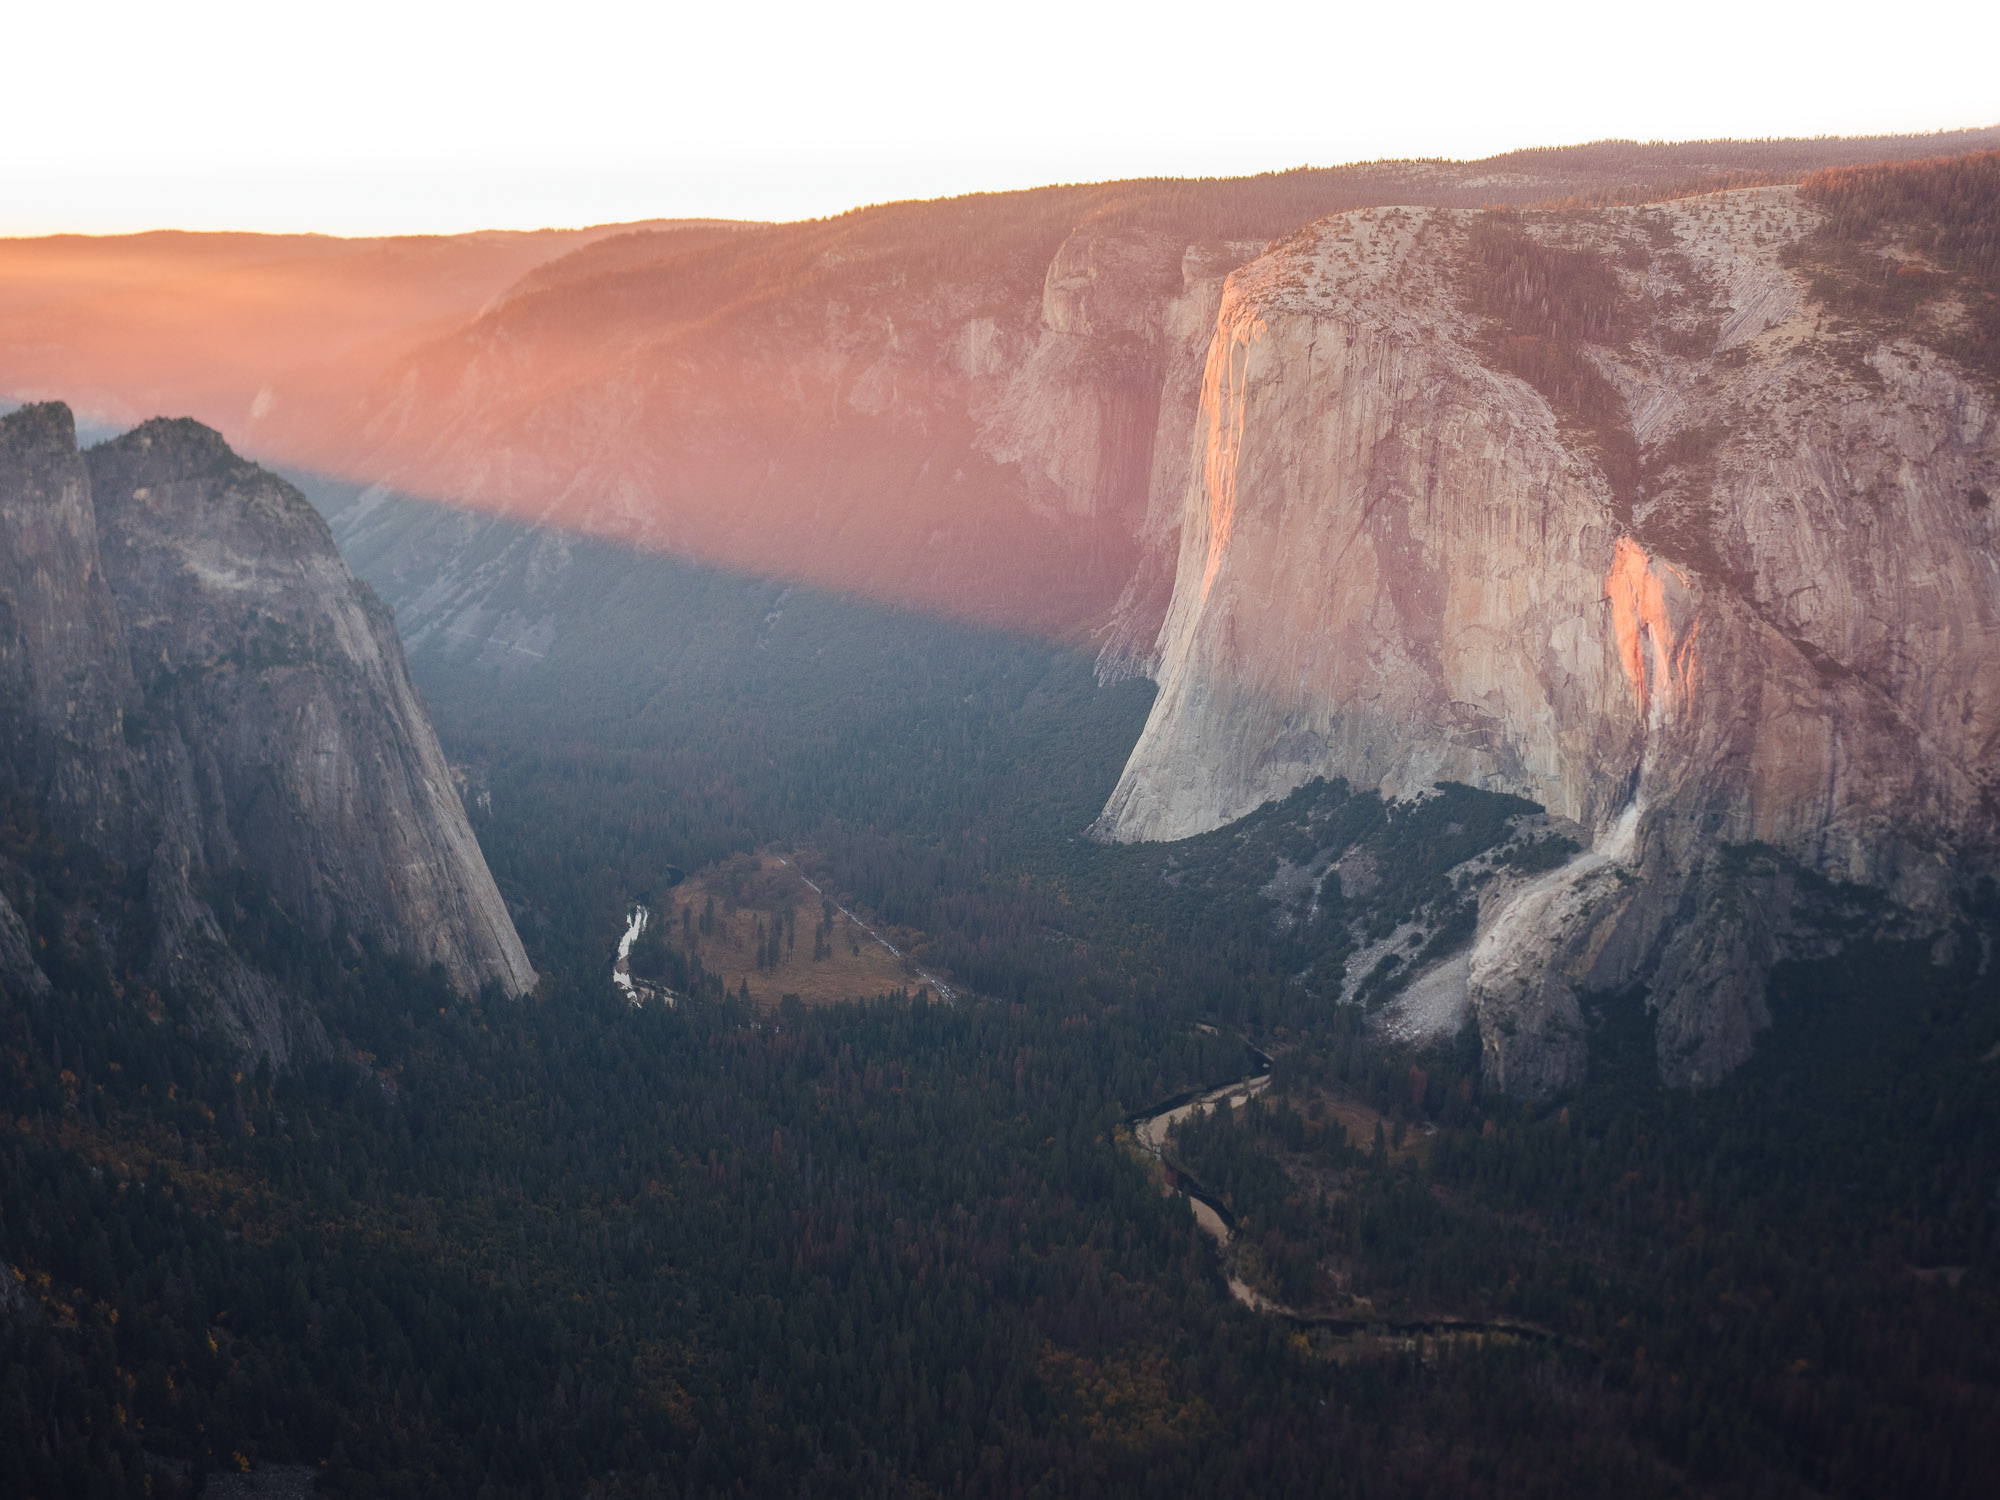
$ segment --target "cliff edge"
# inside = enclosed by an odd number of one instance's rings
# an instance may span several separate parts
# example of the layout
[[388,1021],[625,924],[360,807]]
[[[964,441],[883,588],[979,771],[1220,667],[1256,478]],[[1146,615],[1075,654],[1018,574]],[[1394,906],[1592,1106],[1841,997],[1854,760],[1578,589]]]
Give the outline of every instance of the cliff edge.
[[[1176,839],[1220,825],[1320,774],[1411,796],[1444,778],[1528,796],[1587,830],[1591,846],[1564,868],[1485,902],[1466,980],[1489,1075],[1514,1092],[1542,1096],[1580,1083],[1588,1062],[1581,994],[1647,984],[1667,1080],[1701,1086],[1741,1062],[1764,1024],[1763,977],[1785,953],[1820,950],[1863,925],[1911,934],[1949,930],[1958,897],[1993,867],[2000,831],[2000,570],[1991,494],[2000,493],[2000,417],[1965,325],[1983,315],[1982,286],[1886,223],[1841,260],[1822,209],[1790,187],[1585,213],[1352,212],[1312,225],[1229,277],[1207,357],[1170,605],[1156,641],[1160,697],[1096,830],[1108,839]],[[1840,314],[1838,269],[1861,254],[1938,280],[1888,315]]]

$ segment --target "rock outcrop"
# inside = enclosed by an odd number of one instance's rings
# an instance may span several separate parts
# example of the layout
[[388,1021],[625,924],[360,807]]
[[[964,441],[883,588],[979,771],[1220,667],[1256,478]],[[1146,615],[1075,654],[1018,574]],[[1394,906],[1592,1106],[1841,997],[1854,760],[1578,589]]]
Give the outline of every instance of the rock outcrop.
[[128,850],[133,831],[123,784],[131,775],[122,734],[122,709],[132,698],[132,681],[113,602],[99,562],[99,541],[87,470],[78,452],[69,411],[57,404],[25,408],[0,420],[0,658],[0,762],[39,794],[40,816],[62,838]]
[[36,960],[30,936],[24,924],[4,893],[0,891],[0,987],[10,993],[45,994],[49,987],[49,981]]
[[[250,1049],[282,1059],[312,1019],[291,1014],[271,981],[230,950],[206,895],[208,880],[237,868],[255,871],[293,918],[320,936],[372,933],[389,949],[442,967],[458,989],[524,992],[534,981],[525,954],[472,835],[424,709],[412,690],[390,614],[343,564],[323,521],[291,486],[233,455],[217,434],[189,421],[156,421],[80,455],[67,408],[45,404],[0,420],[0,683],[7,733],[0,769],[49,833],[142,879],[154,939],[142,960],[148,983],[194,996]],[[0,911],[0,966],[15,973],[19,913]]]
[[[1534,1096],[1575,1085],[1588,1064],[1580,994],[1644,982],[1656,1013],[1663,1076],[1700,1086],[1742,1061],[1763,1024],[1763,977],[1776,958],[1819,942],[1814,923],[1867,921],[1910,933],[1947,926],[1955,898],[2000,849],[2000,562],[1989,495],[2000,485],[2000,425],[1991,388],[1907,330],[1836,328],[1783,255],[1815,222],[1792,188],[1517,222],[1430,210],[1361,211],[1316,224],[1230,277],[1208,354],[1170,607],[1156,640],[1160,697],[1097,830],[1110,839],[1173,839],[1214,827],[1320,774],[1407,795],[1445,778],[1529,796],[1594,833],[1594,848],[1484,910],[1468,979],[1491,1077]],[[1533,311],[1524,332],[1480,305],[1480,275],[1527,277],[1538,254],[1577,257],[1617,304],[1554,377]],[[1561,398],[1563,379],[1615,392],[1616,420]],[[1489,236],[1502,231],[1519,244],[1496,261]]]

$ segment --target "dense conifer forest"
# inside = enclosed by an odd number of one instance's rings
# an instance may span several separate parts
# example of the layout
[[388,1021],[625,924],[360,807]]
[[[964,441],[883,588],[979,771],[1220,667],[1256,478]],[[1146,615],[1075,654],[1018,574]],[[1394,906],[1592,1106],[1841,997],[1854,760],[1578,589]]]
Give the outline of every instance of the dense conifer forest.
[[[545,663],[493,674],[439,648],[414,659],[485,848],[544,982],[528,1000],[459,996],[359,937],[316,942],[250,879],[218,876],[232,938],[321,1018],[328,1042],[281,1071],[247,1066],[169,995],[155,1019],[124,990],[114,933],[139,900],[131,873],[93,866],[41,835],[29,800],[9,799],[0,831],[53,993],[7,999],[0,1050],[0,1474],[32,1496],[190,1495],[221,1471],[304,1464],[324,1495],[1982,1495],[2000,1457],[2000,998],[1980,929],[1999,918],[1992,895],[1945,948],[1861,950],[1780,970],[1758,1056],[1721,1087],[1696,1097],[1659,1088],[1643,995],[1594,996],[1591,1080],[1578,1096],[1531,1108],[1482,1087],[1476,1036],[1417,1053],[1383,1042],[1369,1021],[1423,958],[1468,942],[1473,867],[1545,867],[1568,852],[1525,802],[1454,787],[1411,805],[1326,782],[1182,845],[1108,849],[1084,838],[1149,707],[1144,683],[1098,684],[1086,659],[1034,643],[635,557]],[[747,1007],[713,990],[633,1009],[608,979],[628,905],[739,852],[778,846],[959,990],[949,1005],[908,988],[842,1005]],[[1270,1056],[1274,1085],[1253,1104],[1184,1122],[1156,1162],[1128,1128],[1150,1106],[1254,1072]],[[1237,1228],[1225,1262],[1162,1169],[1222,1202]],[[1291,1310],[1258,1315],[1230,1297],[1225,1271]],[[1407,931],[1410,943],[1350,975],[1359,954]]]

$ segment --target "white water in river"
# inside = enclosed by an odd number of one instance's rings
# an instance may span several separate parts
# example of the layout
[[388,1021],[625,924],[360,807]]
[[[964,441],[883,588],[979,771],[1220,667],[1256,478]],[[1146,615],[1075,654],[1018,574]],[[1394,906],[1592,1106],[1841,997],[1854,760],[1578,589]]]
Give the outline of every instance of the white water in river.
[[648,923],[650,913],[645,906],[634,904],[627,928],[620,940],[612,974],[613,981],[622,991],[629,1002],[635,1006],[641,1003],[641,997],[630,975],[630,950]]

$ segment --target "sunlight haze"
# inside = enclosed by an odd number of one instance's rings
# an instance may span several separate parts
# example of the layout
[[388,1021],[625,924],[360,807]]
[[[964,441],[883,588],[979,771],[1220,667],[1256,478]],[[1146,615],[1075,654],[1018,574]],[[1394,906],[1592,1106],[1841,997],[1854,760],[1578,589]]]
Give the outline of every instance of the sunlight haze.
[[42,0],[0,23],[0,1489],[28,1500],[1438,1500],[1992,1500],[2000,1440],[2000,0],[1901,8],[1830,3],[823,1]]

